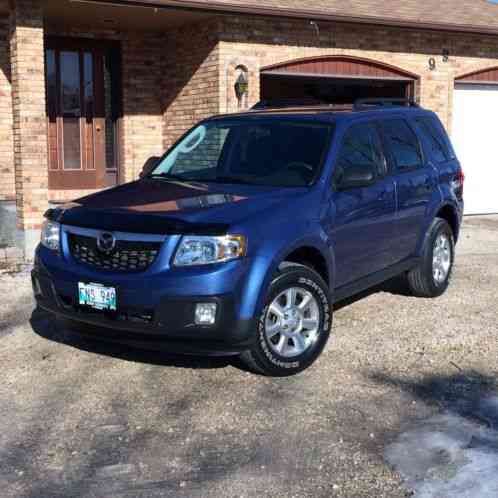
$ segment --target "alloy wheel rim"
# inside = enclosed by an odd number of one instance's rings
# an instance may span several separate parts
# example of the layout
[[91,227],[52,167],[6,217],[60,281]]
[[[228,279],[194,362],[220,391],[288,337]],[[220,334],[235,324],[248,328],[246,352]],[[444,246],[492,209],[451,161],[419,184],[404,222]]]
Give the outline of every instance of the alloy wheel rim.
[[433,250],[433,261],[432,268],[434,281],[438,284],[443,284],[449,274],[451,266],[451,246],[449,238],[446,234],[441,234],[435,239]]
[[269,305],[265,321],[265,335],[268,343],[273,352],[283,357],[288,358],[300,356],[315,343],[319,335],[320,311],[317,300],[312,293],[302,287],[291,287],[278,295]]

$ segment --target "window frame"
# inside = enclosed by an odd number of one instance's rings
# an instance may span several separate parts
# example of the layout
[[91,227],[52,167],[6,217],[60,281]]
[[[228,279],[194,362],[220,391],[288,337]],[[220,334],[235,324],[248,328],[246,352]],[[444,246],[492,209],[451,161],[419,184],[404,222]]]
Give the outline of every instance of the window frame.
[[[422,170],[427,166],[426,156],[419,136],[414,126],[410,121],[410,120],[403,116],[391,116],[387,118],[378,120],[380,129],[390,161],[390,166],[391,174],[402,174]],[[388,121],[400,121],[404,122],[415,138],[421,161],[420,165],[416,165],[405,168],[401,168],[398,164],[392,149],[392,146],[386,132],[384,124]]]

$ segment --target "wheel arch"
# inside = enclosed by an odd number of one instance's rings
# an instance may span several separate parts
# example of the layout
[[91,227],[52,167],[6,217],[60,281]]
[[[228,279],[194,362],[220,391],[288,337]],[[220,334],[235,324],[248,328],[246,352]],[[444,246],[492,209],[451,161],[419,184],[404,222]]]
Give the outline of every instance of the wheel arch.
[[435,217],[443,219],[449,224],[453,232],[455,243],[458,239],[460,230],[460,221],[458,213],[457,208],[451,204],[447,203],[439,207],[435,216]]
[[272,280],[277,272],[280,265],[285,261],[303,264],[312,268],[323,278],[328,286],[331,293],[333,288],[334,266],[334,260],[332,251],[322,239],[307,239],[296,242],[289,246],[286,246],[276,253],[272,259],[260,258],[254,262],[251,277],[249,277],[247,286],[243,294],[248,298],[245,302],[244,311],[245,315],[254,317],[258,316],[264,305],[267,291]]

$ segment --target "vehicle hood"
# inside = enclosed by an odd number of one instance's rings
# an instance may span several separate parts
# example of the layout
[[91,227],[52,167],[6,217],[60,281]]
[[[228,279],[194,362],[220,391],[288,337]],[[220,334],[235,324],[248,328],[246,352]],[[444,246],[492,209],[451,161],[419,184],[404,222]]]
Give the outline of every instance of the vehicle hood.
[[68,225],[106,230],[142,233],[195,233],[201,230],[205,233],[225,233],[229,226],[243,222],[247,218],[273,209],[278,205],[306,192],[307,188],[284,188],[260,186],[174,182],[157,179],[144,179],[84,197],[54,210],[49,210],[48,217]]

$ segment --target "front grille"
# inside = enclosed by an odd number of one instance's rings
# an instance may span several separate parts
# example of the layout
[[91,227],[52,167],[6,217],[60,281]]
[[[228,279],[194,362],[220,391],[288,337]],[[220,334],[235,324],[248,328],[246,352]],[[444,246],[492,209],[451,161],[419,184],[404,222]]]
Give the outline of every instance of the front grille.
[[97,239],[93,237],[74,234],[68,234],[70,252],[74,259],[80,263],[99,269],[114,271],[131,272],[138,272],[147,270],[155,260],[161,248],[161,242],[137,242],[133,241],[117,240],[115,248],[110,254],[101,252],[97,247]]

